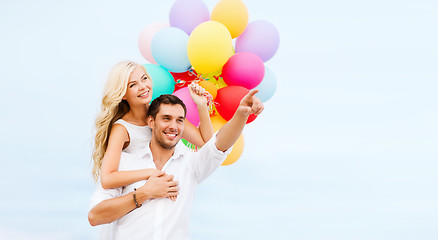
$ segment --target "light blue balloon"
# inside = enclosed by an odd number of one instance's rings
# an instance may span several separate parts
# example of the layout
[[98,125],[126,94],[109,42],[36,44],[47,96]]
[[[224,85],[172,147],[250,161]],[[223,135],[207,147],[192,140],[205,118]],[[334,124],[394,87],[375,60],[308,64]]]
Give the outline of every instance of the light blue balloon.
[[178,73],[187,71],[191,66],[188,56],[187,51],[187,46],[189,37],[187,33],[182,30],[178,28],[172,27],[167,27],[159,30],[152,39],[151,46],[151,51],[154,58],[157,63],[161,66],[172,72]]
[[152,100],[153,100],[163,94],[171,94],[174,92],[175,86],[175,82],[173,77],[169,71],[168,71],[164,68],[155,64],[144,64],[145,67],[149,75],[151,76],[152,80],[153,87],[152,88],[153,93],[152,94]]
[[258,89],[259,91],[256,95],[262,102],[266,102],[268,100],[273,96],[275,92],[277,87],[277,83],[276,78],[274,74],[269,68],[265,66],[265,73],[264,77],[262,81],[255,89]]

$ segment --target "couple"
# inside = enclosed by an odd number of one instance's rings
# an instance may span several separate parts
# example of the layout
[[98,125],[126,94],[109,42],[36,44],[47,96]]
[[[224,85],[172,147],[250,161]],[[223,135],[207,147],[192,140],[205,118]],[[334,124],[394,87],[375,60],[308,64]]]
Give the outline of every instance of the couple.
[[[190,92],[197,106],[201,121],[199,129],[185,121],[186,109],[184,103],[178,98],[172,95],[162,95],[149,104],[152,94],[152,82],[143,66],[132,62],[122,62],[114,67],[109,78],[102,103],[103,109],[96,121],[97,129],[95,147],[93,153],[94,167],[93,172],[99,183],[91,199],[91,209],[88,215],[90,224],[94,226],[112,222],[111,237],[115,239],[189,239],[188,226],[191,206],[196,186],[215,171],[225,159],[231,147],[240,135],[250,114],[260,114],[263,110],[263,104],[254,95],[257,91],[252,91],[243,98],[233,118],[229,121],[213,136],[203,89],[195,85]],[[198,152],[192,152],[179,141],[181,137],[190,138],[201,147]]]

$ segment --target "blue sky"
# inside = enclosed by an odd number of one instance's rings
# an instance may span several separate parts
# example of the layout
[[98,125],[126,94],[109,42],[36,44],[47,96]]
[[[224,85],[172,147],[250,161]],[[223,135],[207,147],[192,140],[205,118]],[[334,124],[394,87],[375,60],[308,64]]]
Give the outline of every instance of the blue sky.
[[[280,47],[276,55],[265,64],[277,75],[278,88],[273,98],[266,102],[264,114],[245,128],[245,148],[242,157],[233,165],[221,168],[199,188],[193,210],[191,229],[193,239],[296,239],[300,240],[385,239],[438,239],[438,173],[438,96],[438,34],[435,29],[438,24],[438,4],[434,1],[321,1],[265,1],[245,0],[251,20],[268,20],[280,31]],[[86,217],[89,198],[94,188],[90,172],[90,158],[93,120],[98,110],[104,82],[111,66],[118,61],[129,59],[145,63],[137,47],[137,37],[143,27],[154,21],[168,21],[168,14],[173,1],[11,1],[2,3],[0,9],[0,105],[2,110],[0,143],[2,172],[0,176],[0,239],[97,239],[97,231],[88,225]],[[211,12],[217,1],[205,0]]]

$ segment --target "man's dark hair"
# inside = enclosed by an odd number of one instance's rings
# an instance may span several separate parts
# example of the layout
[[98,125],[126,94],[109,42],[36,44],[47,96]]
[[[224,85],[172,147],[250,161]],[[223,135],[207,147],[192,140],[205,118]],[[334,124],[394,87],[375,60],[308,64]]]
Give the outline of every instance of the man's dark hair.
[[187,111],[186,107],[184,103],[181,99],[176,96],[169,94],[163,94],[152,101],[148,109],[147,115],[152,117],[155,120],[156,116],[160,109],[161,104],[180,105],[183,107],[184,111],[184,118],[186,115]]

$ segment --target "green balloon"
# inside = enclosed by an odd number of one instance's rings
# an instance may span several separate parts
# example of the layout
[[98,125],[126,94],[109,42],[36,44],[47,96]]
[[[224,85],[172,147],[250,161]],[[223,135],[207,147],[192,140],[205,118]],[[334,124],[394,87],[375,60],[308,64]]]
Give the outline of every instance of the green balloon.
[[152,79],[153,88],[152,89],[153,93],[152,96],[152,100],[163,94],[171,94],[174,92],[175,86],[175,82],[173,77],[169,71],[168,71],[164,68],[158,65],[154,64],[144,64],[145,67]]
[[189,142],[185,139],[181,138],[181,140],[185,146],[186,146],[191,149],[193,150],[191,151],[196,151],[198,150],[197,146]]

